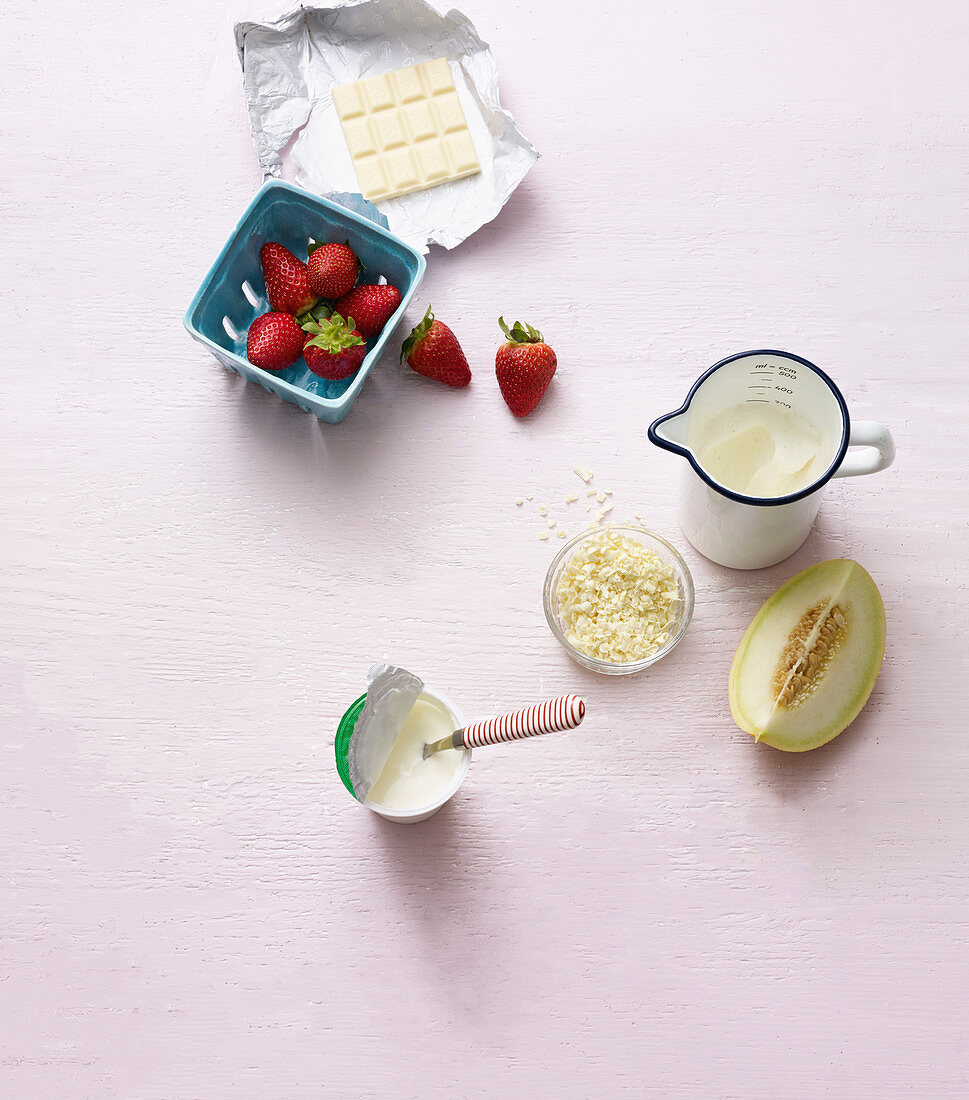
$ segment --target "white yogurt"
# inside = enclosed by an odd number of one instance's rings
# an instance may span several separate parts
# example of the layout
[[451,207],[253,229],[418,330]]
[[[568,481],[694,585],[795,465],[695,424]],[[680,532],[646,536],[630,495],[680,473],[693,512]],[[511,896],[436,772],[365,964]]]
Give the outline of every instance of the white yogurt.
[[761,402],[749,402],[728,407],[705,422],[693,436],[690,446],[704,470],[721,485],[736,492],[755,497],[766,498],[789,495],[807,487],[823,475],[833,460],[835,441],[798,414],[773,404]]
[[[467,772],[470,750],[446,749],[423,758],[424,745],[448,736],[461,724],[442,702],[432,697],[425,691],[414,704],[377,779],[365,798],[378,812],[391,811],[393,816],[416,820],[429,816],[455,792]],[[410,817],[419,812],[421,817]]]

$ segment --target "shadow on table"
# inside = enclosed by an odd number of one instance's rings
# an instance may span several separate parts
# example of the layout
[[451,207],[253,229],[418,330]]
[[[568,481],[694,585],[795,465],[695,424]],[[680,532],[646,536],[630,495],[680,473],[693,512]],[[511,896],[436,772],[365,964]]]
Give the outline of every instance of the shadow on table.
[[433,245],[428,256],[428,270],[441,278],[442,284],[452,281],[458,285],[469,262],[480,263],[496,262],[506,265],[510,254],[517,254],[521,247],[520,242],[537,239],[542,232],[554,232],[561,228],[549,206],[539,193],[540,184],[532,183],[527,176],[492,221],[480,228],[457,247],[450,250]]
[[502,989],[515,987],[514,975],[508,975],[488,952],[488,969],[483,971],[470,942],[485,928],[493,928],[505,918],[508,908],[503,875],[492,873],[509,862],[509,855],[491,845],[491,829],[471,802],[455,798],[424,823],[401,825],[379,819],[376,834],[382,848],[374,850],[372,858],[381,862],[396,879],[400,901],[401,932],[414,944],[414,951],[426,964],[429,977],[433,976],[452,1003],[451,1009],[474,1012],[486,998],[492,1005]]
[[[877,741],[879,718],[876,707],[869,705],[839,736],[818,748],[801,753],[785,752],[748,740],[748,751],[753,754],[754,764],[772,789],[784,798],[795,797],[802,799],[815,788],[826,797],[829,785],[849,769],[853,773],[861,766],[857,758],[867,753],[871,740]],[[856,775],[852,782],[857,783]]]
[[[227,389],[234,400],[248,457],[253,446],[262,451],[268,468],[298,471],[305,478],[316,469],[330,484],[367,483],[381,467],[392,469],[394,449],[401,446],[399,425],[394,415],[396,380],[383,365],[379,365],[365,383],[365,391],[344,420],[336,424],[326,423],[254,385],[227,374]],[[388,363],[386,355],[380,364]]]

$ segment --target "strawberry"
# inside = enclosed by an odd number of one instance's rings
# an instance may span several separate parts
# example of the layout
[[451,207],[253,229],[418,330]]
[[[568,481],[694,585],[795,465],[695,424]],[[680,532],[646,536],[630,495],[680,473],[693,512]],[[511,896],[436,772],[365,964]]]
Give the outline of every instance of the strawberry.
[[398,289],[389,284],[380,285],[362,285],[353,289],[336,303],[335,311],[345,317],[352,315],[356,319],[358,331],[367,339],[378,335],[400,304],[402,297]]
[[319,300],[310,288],[308,266],[278,242],[266,242],[259,251],[267,294],[272,310],[298,315],[308,310]]
[[293,316],[285,312],[267,312],[254,320],[248,331],[247,340],[247,357],[252,364],[269,371],[281,371],[294,364],[302,354],[305,334]]
[[499,324],[508,340],[499,348],[496,357],[496,377],[504,400],[515,416],[524,417],[530,414],[538,404],[545,392],[555,372],[557,364],[556,355],[550,346],[545,343],[541,333],[529,325],[517,322],[509,329],[503,319],[499,317]]
[[358,275],[358,258],[348,244],[312,242],[308,250],[309,283],[311,290],[322,298],[339,299],[348,293],[355,285]]
[[471,380],[471,373],[467,360],[457,339],[450,328],[435,318],[429,306],[423,319],[412,331],[402,345],[401,356],[415,372],[456,388],[467,386]]
[[329,380],[339,380],[351,377],[360,368],[366,353],[366,346],[352,318],[345,319],[335,312],[328,320],[306,322],[303,327],[306,336],[302,351],[308,368],[319,377]]

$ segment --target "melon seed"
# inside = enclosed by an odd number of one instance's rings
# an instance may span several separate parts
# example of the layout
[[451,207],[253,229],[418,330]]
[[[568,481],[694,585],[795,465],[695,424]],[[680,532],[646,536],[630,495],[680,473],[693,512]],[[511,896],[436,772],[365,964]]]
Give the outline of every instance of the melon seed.
[[[832,655],[836,650],[846,630],[846,620],[844,610],[838,604],[828,608],[823,600],[806,612],[791,631],[771,681],[772,692],[778,704],[789,707],[804,700],[823,677]],[[810,649],[806,648],[810,637],[816,632]]]

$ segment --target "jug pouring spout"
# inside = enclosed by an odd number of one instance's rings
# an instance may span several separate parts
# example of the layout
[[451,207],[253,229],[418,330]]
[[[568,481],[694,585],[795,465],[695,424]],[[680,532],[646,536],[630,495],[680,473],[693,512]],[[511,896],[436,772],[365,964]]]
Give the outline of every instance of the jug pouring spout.
[[673,412],[665,414],[654,421],[648,429],[648,438],[653,444],[681,455],[688,451],[688,408],[682,408]]

